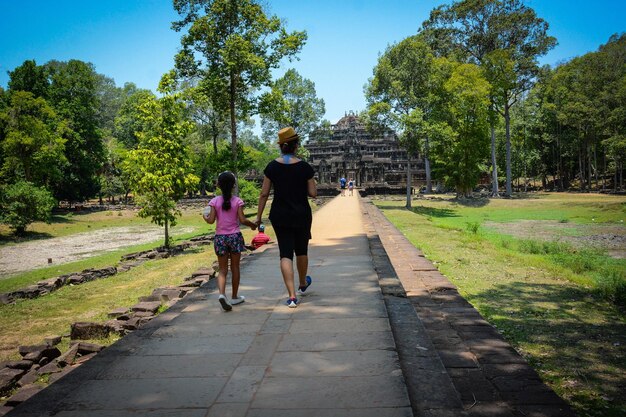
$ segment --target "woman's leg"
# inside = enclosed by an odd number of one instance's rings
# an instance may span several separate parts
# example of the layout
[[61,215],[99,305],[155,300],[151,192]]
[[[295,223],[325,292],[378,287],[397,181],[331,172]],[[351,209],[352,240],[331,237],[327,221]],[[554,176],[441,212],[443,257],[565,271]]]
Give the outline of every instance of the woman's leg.
[[299,255],[301,256],[296,256],[296,262],[299,278],[299,285],[302,287],[307,286],[306,279],[308,268],[308,255]]
[[238,298],[238,290],[240,282],[240,263],[241,253],[230,253],[231,263],[230,267],[231,271],[232,295],[232,299]]
[[280,260],[280,267],[284,282],[289,294],[289,298],[296,298],[296,295],[294,283],[294,277],[293,260],[283,256]]

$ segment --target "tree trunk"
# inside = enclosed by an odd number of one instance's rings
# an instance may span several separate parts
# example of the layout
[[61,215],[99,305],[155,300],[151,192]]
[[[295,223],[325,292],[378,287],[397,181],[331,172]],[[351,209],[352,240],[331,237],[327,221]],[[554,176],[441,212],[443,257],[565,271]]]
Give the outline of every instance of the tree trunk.
[[[236,95],[236,75],[231,71],[230,78],[230,89],[229,93],[230,109],[231,133],[231,145],[233,161],[235,162],[234,166],[236,167],[237,153],[237,124],[235,107]],[[235,176],[238,173],[234,172]]]
[[511,152],[510,129],[510,121],[509,104],[506,102],[504,112],[505,124],[506,146],[506,189],[505,193],[509,198],[512,194],[512,186],[511,157]]
[[579,147],[578,152],[579,173],[580,181],[580,191],[583,192],[585,191],[585,184],[584,173],[583,158],[582,151],[581,147]]
[[426,185],[426,193],[431,195],[432,191],[432,185],[431,172],[429,156],[429,140],[427,136],[425,139],[425,150],[424,161],[425,165]]
[[492,176],[492,197],[499,197],[498,182],[498,176],[496,152],[496,142],[495,129],[495,125],[493,122],[491,125],[491,142]]
[[169,234],[168,225],[168,221],[166,218],[165,223],[165,229],[164,227],[165,233],[165,239],[164,246],[167,248],[169,248]]
[[411,184],[412,186],[411,168],[410,161],[411,157],[409,152],[407,152],[407,175],[406,196],[406,207],[407,209],[411,209]]

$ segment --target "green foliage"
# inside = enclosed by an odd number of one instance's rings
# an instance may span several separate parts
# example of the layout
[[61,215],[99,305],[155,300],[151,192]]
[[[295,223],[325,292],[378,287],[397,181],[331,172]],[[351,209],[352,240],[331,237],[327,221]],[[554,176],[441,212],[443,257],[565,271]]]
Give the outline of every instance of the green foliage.
[[480,228],[480,223],[478,222],[467,222],[466,225],[466,230],[470,233],[475,235],[476,234],[477,234]]
[[247,148],[242,145],[241,143],[237,145],[237,154],[234,158],[231,149],[226,143],[223,143],[217,147],[219,152],[215,153],[211,150],[208,155],[207,160],[208,177],[214,181],[216,181],[219,174],[224,171],[239,172],[244,172],[253,166],[253,161]]
[[169,246],[169,225],[175,225],[180,212],[176,207],[176,202],[182,198],[186,192],[194,189],[199,179],[191,173],[191,166],[183,140],[191,128],[191,123],[184,119],[184,106],[175,94],[166,94],[162,99],[153,98],[145,101],[139,108],[141,121],[145,130],[139,133],[139,147],[129,152],[125,169],[129,174],[131,189],[135,192],[137,201],[141,208],[138,214],[142,217],[151,217],[151,222],[165,227],[165,246]]
[[40,188],[29,182],[25,181],[19,181],[17,182],[0,188],[0,222],[9,225],[16,235],[21,236],[25,234],[26,227],[34,221],[42,221],[49,222],[52,210],[56,204],[56,202],[49,191],[44,188]]
[[623,271],[605,268],[596,275],[596,287],[599,293],[604,297],[623,307],[626,307],[626,277]]
[[287,126],[292,126],[301,137],[306,138],[320,121],[325,113],[325,104],[323,99],[317,99],[314,82],[304,78],[294,69],[289,69],[284,75],[273,83],[270,91],[260,96],[259,111],[262,117],[262,126],[265,140],[272,141],[280,129]]
[[260,189],[253,181],[249,181],[244,179],[239,179],[238,183],[239,187],[239,196],[244,202],[246,207],[256,206],[260,193]]
[[32,93],[24,91],[15,91],[10,96],[9,105],[4,111],[0,111],[0,135],[3,160],[0,172],[2,180],[6,182],[14,182],[22,179],[43,186],[51,187],[61,180],[62,172],[67,163],[64,153],[66,139],[63,137],[68,135],[69,131],[67,124],[60,119],[43,97],[35,98]]
[[219,113],[229,113],[230,118],[231,142],[233,154],[237,155],[237,119],[248,117],[255,108],[254,95],[260,87],[269,85],[271,78],[271,71],[277,68],[283,58],[290,58],[300,51],[306,39],[306,32],[296,32],[288,33],[277,16],[268,16],[260,3],[254,0],[174,0],[174,8],[181,17],[180,21],[172,22],[172,28],[177,31],[188,29],[181,39],[181,49],[175,58],[176,75],[189,80],[199,80],[209,102]]
[[140,108],[142,104],[156,97],[151,91],[142,89],[130,88],[126,97],[121,105],[117,114],[114,120],[113,136],[128,149],[134,149],[137,145],[139,141],[138,137],[138,133],[144,130],[140,115]]

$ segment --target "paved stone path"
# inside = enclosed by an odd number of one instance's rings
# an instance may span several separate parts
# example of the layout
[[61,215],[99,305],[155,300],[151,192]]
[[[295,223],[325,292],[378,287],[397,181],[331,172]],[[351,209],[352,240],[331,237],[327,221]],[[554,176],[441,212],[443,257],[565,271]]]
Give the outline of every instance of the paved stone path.
[[[496,339],[499,335],[455,292],[454,287],[429,264],[371,205],[361,205],[359,196],[332,199],[315,214],[310,254],[311,293],[296,310],[285,307],[286,293],[279,273],[277,247],[270,244],[247,258],[242,266],[242,293],[248,300],[229,313],[221,312],[212,282],[201,288],[164,313],[10,412],[8,416],[104,417],[109,416],[191,417],[295,415],[309,417],[509,416],[570,416],[569,411],[552,392],[527,373],[528,367],[504,341],[482,344],[483,334]],[[532,381],[531,390],[505,390],[514,380],[521,366],[524,381]],[[528,397],[538,393],[551,401],[527,402]],[[502,368],[512,377],[496,381]],[[386,253],[391,251],[391,260],[398,263],[394,270]],[[518,404],[528,405],[521,414]],[[506,363],[496,360],[503,353]],[[486,370],[493,363],[494,375]],[[510,398],[501,392],[517,393]],[[547,403],[549,413],[541,411]],[[464,339],[464,330],[472,335]]]

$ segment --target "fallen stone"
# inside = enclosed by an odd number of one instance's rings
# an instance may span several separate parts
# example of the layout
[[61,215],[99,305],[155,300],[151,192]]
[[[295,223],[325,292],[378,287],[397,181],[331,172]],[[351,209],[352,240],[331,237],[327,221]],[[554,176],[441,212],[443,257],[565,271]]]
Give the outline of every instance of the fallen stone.
[[138,311],[134,313],[132,317],[145,318],[151,318],[155,317],[154,314],[148,311]]
[[78,275],[76,274],[69,277],[68,276],[67,283],[70,284],[80,284],[84,282],[84,279],[82,275]]
[[55,373],[59,372],[62,370],[59,366],[58,362],[57,361],[53,361],[38,369],[37,372],[40,375]]
[[50,337],[46,337],[44,340],[49,347],[58,345],[61,342],[62,338],[61,336],[54,336]]
[[5,365],[7,368],[16,369],[20,369],[27,370],[31,368],[34,362],[27,360],[21,360],[19,361],[11,361],[6,363]]
[[76,365],[80,365],[86,362],[92,358],[96,355],[97,355],[97,352],[93,352],[93,353],[88,354],[77,358],[75,362]]
[[49,346],[42,344],[40,345],[29,345],[19,346],[18,351],[20,355],[24,356],[29,353],[36,352],[40,352],[44,350]]
[[27,360],[38,363],[40,362],[43,356],[42,353],[44,351],[33,351],[35,352],[30,352],[24,355],[22,359]]
[[71,324],[71,333],[70,338],[73,340],[81,340],[96,339],[105,338],[109,336],[110,332],[110,328],[102,323],[84,322],[79,322]]
[[36,369],[34,368],[24,375],[17,381],[17,385],[21,387],[26,386],[33,383],[38,380],[40,376],[38,372],[38,368]]
[[105,323],[110,328],[112,333],[115,333],[121,336],[123,336],[128,333],[127,332],[124,328],[122,324],[122,321],[118,320],[110,320]]
[[19,378],[21,376],[27,371],[20,369],[2,368],[0,371],[0,393],[4,393],[11,389]]
[[104,349],[104,346],[92,343],[83,342],[79,342],[76,344],[78,347],[78,354],[81,355],[85,355],[96,352],[99,352]]
[[155,301],[151,302],[141,302],[131,307],[132,312],[133,311],[149,311],[153,313],[154,313],[158,310],[161,305],[162,304],[158,301]]
[[70,347],[67,351],[60,356],[57,360],[60,366],[63,367],[73,364],[76,356],[78,352],[78,344],[75,344]]
[[206,268],[203,268],[199,269],[195,272],[191,274],[191,277],[194,278],[198,276],[208,275],[212,275],[214,272],[215,271],[211,268],[212,269]]
[[108,313],[108,317],[112,318],[116,318],[125,314],[129,311],[129,309],[124,307],[120,307],[122,308],[117,308],[113,310]]
[[13,410],[13,407],[5,406],[7,405],[4,405],[0,406],[0,417],[4,416],[5,415],[9,412]]
[[141,302],[160,302],[161,300],[161,298],[157,296],[153,295],[148,295],[150,296],[142,296],[138,298],[138,301]]
[[152,295],[157,297],[161,302],[165,302],[177,299],[182,297],[182,291],[177,288],[160,288],[154,290]]
[[21,388],[13,395],[6,401],[5,405],[10,406],[16,406],[27,400],[34,395],[43,389],[43,387],[35,384],[31,384],[25,386]]

